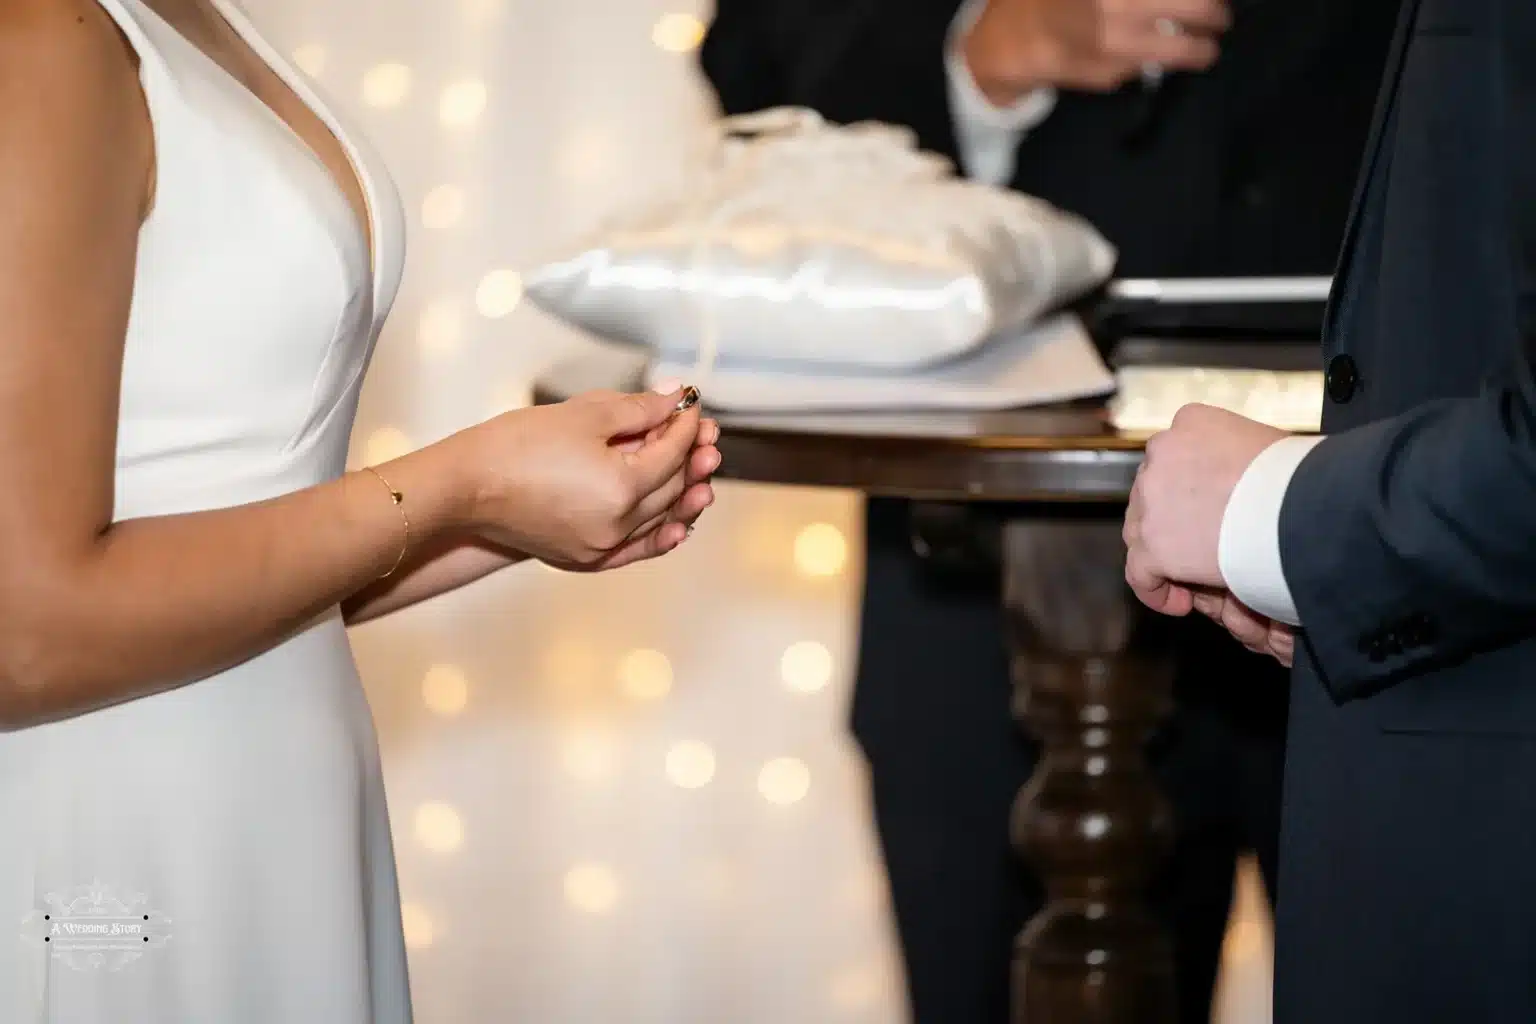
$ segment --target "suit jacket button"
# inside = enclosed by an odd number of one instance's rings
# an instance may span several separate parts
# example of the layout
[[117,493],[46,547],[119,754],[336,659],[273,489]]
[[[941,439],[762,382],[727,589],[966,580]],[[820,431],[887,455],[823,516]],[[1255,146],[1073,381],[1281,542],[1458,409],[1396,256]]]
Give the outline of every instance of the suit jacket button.
[[1345,404],[1351,400],[1358,388],[1359,382],[1358,368],[1353,358],[1347,354],[1341,354],[1334,357],[1327,366],[1325,377],[1325,383],[1328,396],[1336,403]]

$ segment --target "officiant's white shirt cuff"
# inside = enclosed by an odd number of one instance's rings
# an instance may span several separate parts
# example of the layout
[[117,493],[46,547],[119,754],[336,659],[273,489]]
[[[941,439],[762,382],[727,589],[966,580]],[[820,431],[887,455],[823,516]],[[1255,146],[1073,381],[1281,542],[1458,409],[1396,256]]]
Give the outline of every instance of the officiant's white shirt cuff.
[[1280,511],[1289,482],[1305,457],[1324,438],[1317,436],[1294,436],[1280,440],[1261,453],[1246,470],[1235,487],[1224,512],[1219,535],[1218,562],[1229,591],[1246,606],[1264,616],[1294,626],[1302,625],[1283,571],[1279,535]]
[[1006,185],[1013,177],[1017,149],[1025,134],[1042,123],[1054,108],[1057,98],[1055,89],[1039,88],[1007,106],[998,106],[990,101],[977,84],[964,56],[962,42],[984,10],[985,0],[969,0],[960,9],[951,24],[946,45],[946,59],[952,114],[962,168],[971,179],[998,186]]

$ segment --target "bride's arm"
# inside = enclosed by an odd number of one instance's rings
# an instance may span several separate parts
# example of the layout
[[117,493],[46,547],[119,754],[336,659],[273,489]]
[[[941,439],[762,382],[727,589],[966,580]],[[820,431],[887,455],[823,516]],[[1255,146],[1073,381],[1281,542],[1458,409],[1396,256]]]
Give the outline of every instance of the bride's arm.
[[359,625],[456,590],[514,564],[527,560],[526,555],[481,541],[446,538],[419,552],[397,573],[363,588],[343,604],[343,614],[348,625]]
[[[395,563],[405,539],[401,515],[381,482],[364,472],[268,501],[223,510],[113,522],[118,396],[139,229],[151,178],[152,134],[133,66],[97,4],[73,0],[20,0],[0,6],[0,728],[16,728],[69,716],[166,690],[244,660],[268,648],[303,623],[368,586]],[[511,426],[496,421],[380,467],[405,497],[414,550],[497,525],[523,546],[595,556],[674,504],[683,489],[681,468],[697,428],[696,415],[681,416],[661,441],[614,469],[576,441],[608,427],[648,430],[666,414],[666,399],[596,399],[577,408],[556,407]],[[681,526],[649,534],[639,558],[675,546]],[[568,505],[589,513],[563,517],[552,510]]]
[[[399,570],[359,591],[342,605],[348,625],[364,623],[461,588],[506,567],[527,560],[526,554],[476,538],[446,537],[419,550],[402,564]],[[649,534],[664,521],[690,526],[715,500],[709,481],[721,461],[715,445],[720,437],[720,428],[713,419],[701,419],[695,448],[684,476],[687,487],[682,497],[666,514],[636,530],[637,537]],[[624,446],[630,450],[638,450],[639,442]],[[654,443],[655,431],[645,442]]]

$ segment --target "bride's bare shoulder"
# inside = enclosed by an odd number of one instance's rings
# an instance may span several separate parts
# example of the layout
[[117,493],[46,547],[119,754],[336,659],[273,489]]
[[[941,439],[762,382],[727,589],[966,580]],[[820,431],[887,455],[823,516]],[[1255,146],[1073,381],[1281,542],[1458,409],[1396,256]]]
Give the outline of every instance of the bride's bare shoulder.
[[96,59],[133,67],[136,63],[131,45],[125,40],[113,19],[96,0],[0,0],[0,46],[9,58],[25,59],[29,52],[36,57],[47,55],[55,58]]
[[138,81],[138,57],[113,20],[95,0],[0,0],[0,192],[21,177],[50,176],[55,184],[75,184],[81,174],[111,170],[114,180],[134,179],[141,192],[152,162],[152,135],[146,101]]

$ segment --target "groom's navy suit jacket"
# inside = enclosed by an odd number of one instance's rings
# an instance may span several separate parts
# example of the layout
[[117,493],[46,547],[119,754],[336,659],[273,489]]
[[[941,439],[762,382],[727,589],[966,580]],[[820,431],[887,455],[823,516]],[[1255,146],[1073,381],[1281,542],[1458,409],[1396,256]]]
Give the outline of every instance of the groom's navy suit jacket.
[[1278,1024],[1526,1024],[1536,1020],[1536,356],[1536,4],[1529,0],[1408,0],[1393,47],[1338,272],[1324,345],[1330,388],[1323,429],[1330,435],[1301,465],[1285,497],[1280,522],[1282,562],[1305,627],[1293,681],[1280,867],[1276,1007]]

